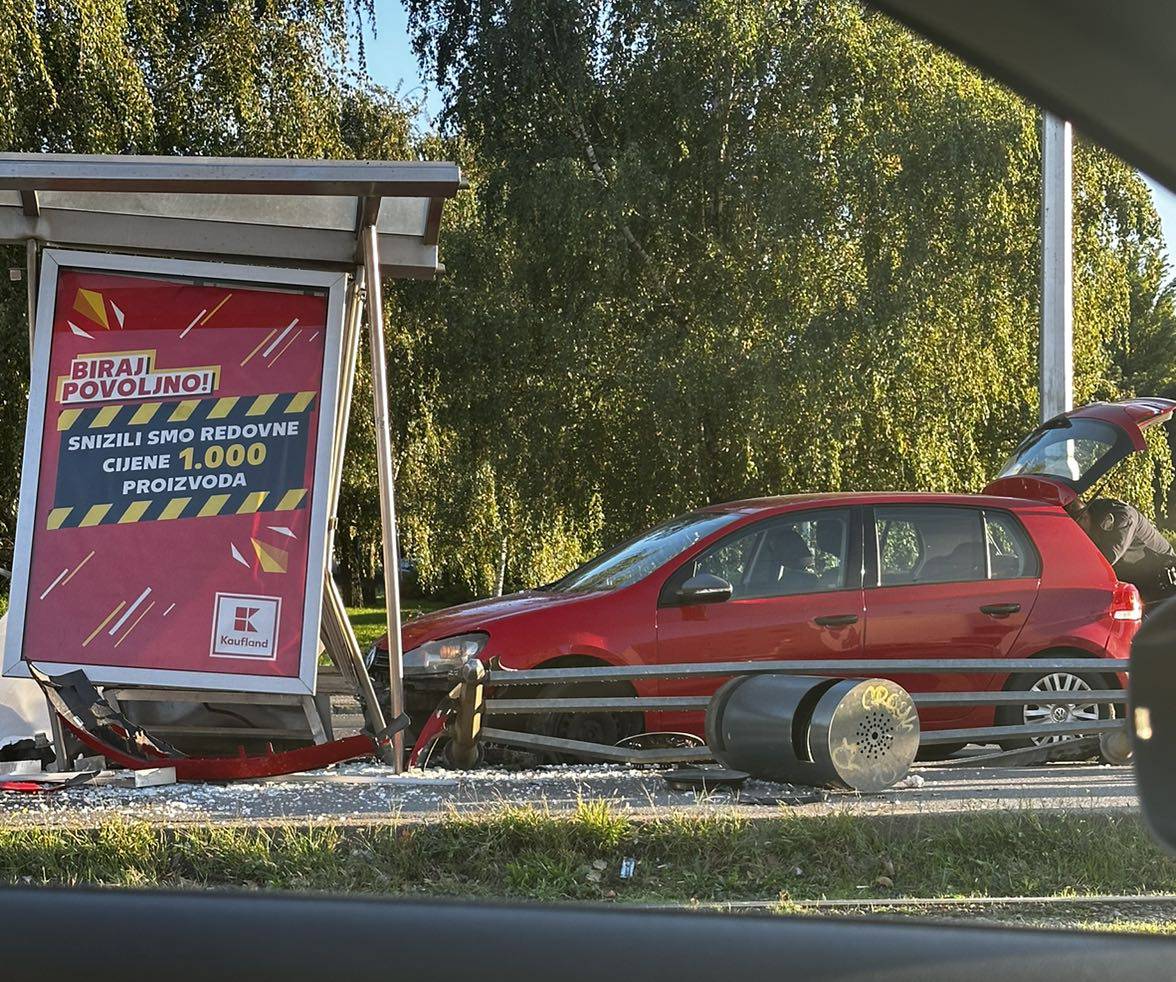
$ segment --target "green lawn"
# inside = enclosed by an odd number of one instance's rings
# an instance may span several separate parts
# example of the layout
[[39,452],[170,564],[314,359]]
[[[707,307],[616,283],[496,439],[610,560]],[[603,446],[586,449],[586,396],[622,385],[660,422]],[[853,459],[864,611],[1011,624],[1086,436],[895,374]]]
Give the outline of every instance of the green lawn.
[[[725,815],[677,815],[638,821],[596,800],[564,815],[533,808],[512,808],[470,817],[452,813],[434,822],[392,822],[365,826],[171,827],[111,822],[88,830],[32,826],[0,829],[0,883],[56,883],[175,888],[243,887],[392,895],[494,897],[547,901],[702,904],[719,901],[770,900],[783,912],[795,909],[792,902],[825,898],[867,898],[1176,893],[1176,863],[1153,843],[1137,816],[1122,814],[977,813],[951,816],[799,816],[783,811],[761,820]],[[1147,922],[1147,930],[1171,931],[1170,916]],[[634,876],[621,880],[620,867],[625,857],[636,860]],[[1083,926],[1107,927],[1096,919]]]
[[[348,614],[362,650],[366,650],[374,640],[385,634],[386,614],[384,607],[349,607]],[[410,600],[402,603],[402,620],[406,621],[435,610],[441,609],[449,604],[427,600]]]

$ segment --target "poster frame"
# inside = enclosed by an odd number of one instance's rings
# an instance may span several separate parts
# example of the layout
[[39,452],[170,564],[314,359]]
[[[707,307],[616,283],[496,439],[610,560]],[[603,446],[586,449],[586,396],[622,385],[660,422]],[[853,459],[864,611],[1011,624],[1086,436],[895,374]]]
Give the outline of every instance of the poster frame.
[[342,326],[348,274],[296,268],[171,259],[147,256],[57,249],[43,251],[32,350],[28,406],[7,627],[2,674],[6,677],[30,677],[24,654],[30,567],[40,478],[41,442],[48,406],[49,370],[59,270],[63,269],[166,277],[288,289],[304,288],[325,291],[327,307],[314,462],[314,474],[298,676],[276,677],[220,671],[196,671],[32,661],[44,673],[54,675],[80,669],[96,684],[123,684],[260,693],[314,695],[316,687],[324,581],[327,568],[329,490],[334,470],[332,458],[338,397]]

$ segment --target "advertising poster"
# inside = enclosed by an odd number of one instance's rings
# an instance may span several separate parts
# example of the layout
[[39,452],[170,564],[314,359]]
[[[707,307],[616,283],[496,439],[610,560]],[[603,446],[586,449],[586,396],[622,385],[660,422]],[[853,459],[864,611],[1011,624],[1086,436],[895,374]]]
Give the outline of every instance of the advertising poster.
[[27,675],[27,661],[51,675],[81,667],[92,681],[288,693],[313,693],[326,547],[327,500],[344,286],[343,275],[47,250],[42,267],[4,675]]

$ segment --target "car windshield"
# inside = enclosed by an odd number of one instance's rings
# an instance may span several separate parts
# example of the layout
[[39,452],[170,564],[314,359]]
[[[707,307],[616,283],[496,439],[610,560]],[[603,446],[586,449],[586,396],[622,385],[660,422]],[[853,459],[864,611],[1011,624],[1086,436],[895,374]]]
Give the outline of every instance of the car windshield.
[[1087,486],[1103,472],[1105,462],[1109,462],[1108,455],[1123,436],[1116,428],[1102,421],[1078,417],[1055,421],[1034,434],[1019,447],[1002,468],[999,477],[1023,476],[1028,475],[1060,478],[1073,486]]
[[699,512],[681,516],[658,526],[598,557],[548,587],[550,591],[564,593],[581,593],[619,589],[637,582],[698,541],[729,524],[740,516],[734,512]]

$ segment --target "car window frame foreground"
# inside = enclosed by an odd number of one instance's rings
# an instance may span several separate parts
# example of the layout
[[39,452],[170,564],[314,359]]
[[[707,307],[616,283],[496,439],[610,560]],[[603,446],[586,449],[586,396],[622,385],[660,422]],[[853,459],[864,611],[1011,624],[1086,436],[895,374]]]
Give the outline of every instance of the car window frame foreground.
[[[1176,944],[1164,938],[863,921],[833,923],[807,919],[655,914],[617,911],[212,894],[178,894],[19,888],[0,890],[0,922],[8,942],[7,978],[40,980],[49,972],[97,980],[126,978],[128,948],[141,963],[196,977],[236,976],[261,963],[272,978],[320,980],[327,971],[342,979],[355,972],[438,971],[438,925],[450,925],[462,941],[446,951],[445,966],[489,981],[557,971],[569,982],[619,972],[659,979],[793,977],[818,980],[883,977],[918,980],[1066,977],[1077,981],[1123,977],[1168,977]],[[1176,88],[1176,58],[1157,64],[1096,23],[1090,23],[1073,6],[1061,17],[1057,4],[1019,0],[982,4],[938,1],[874,3],[906,14],[909,23],[981,65],[1041,104],[1073,119],[1108,147],[1170,186],[1176,185],[1176,130],[1155,125],[1151,107],[1168,104]],[[86,924],[85,940],[55,945],[50,953],[28,941],[28,925]],[[1049,19],[1055,30],[1050,46],[1041,44],[1045,32],[1026,30],[1017,7]],[[1146,125],[1162,143],[1151,144],[1114,125],[1114,115],[1139,129]],[[1039,72],[1069,61],[1071,78],[1086,78],[1066,88],[1066,75],[1055,70],[1052,85]],[[1147,35],[1147,13],[1159,8],[1139,1],[1138,34]],[[1111,60],[1090,61],[1083,52],[1102,47]],[[914,17],[911,10],[938,11],[934,24]],[[1056,95],[1061,91],[1095,93],[1088,101]],[[1131,20],[1116,4],[1103,9]]]
[[[616,975],[680,982],[713,978],[835,980],[900,978],[907,982],[990,982],[994,978],[1017,982],[1057,976],[1080,982],[1114,977],[1161,978],[1169,974],[1176,942],[1157,937],[863,920],[829,921],[806,918],[584,907],[328,898],[254,893],[162,893],[89,889],[0,889],[0,936],[7,941],[6,979],[17,982],[55,976],[125,982],[129,943],[134,960],[181,977],[234,978],[264,965],[264,977],[291,982],[438,971],[438,930],[449,924],[460,943],[448,945],[443,970],[491,982],[543,977],[556,970],[564,982],[593,982]],[[27,939],[29,924],[85,924],[85,941],[54,946],[51,956]]]

